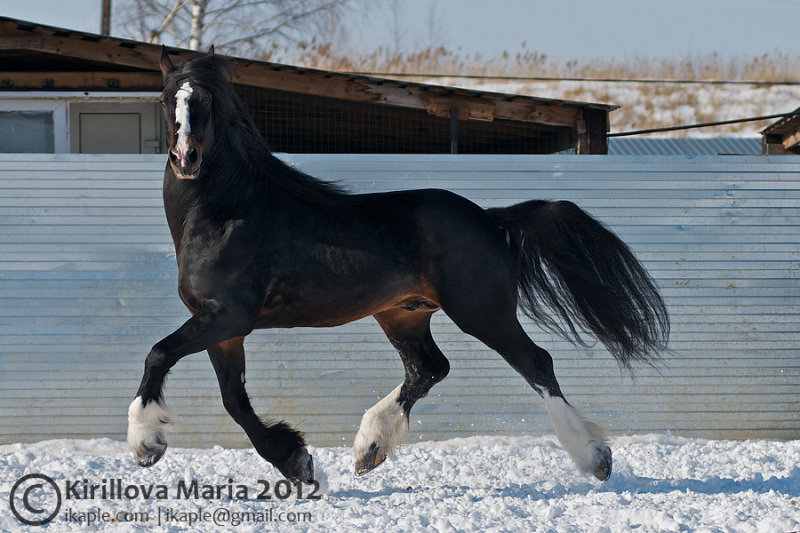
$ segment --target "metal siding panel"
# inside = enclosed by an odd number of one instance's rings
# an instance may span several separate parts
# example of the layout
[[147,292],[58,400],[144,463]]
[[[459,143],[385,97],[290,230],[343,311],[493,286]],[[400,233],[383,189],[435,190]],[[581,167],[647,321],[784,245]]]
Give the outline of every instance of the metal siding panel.
[[[649,267],[663,289],[673,318],[672,353],[657,368],[637,367],[632,378],[599,346],[577,348],[525,322],[530,334],[552,353],[563,389],[574,404],[617,432],[664,431],[715,438],[800,437],[800,335],[800,299],[796,210],[800,203],[800,163],[789,157],[758,157],[470,156],[296,155],[283,157],[313,175],[338,180],[358,192],[429,187],[447,188],[488,207],[534,198],[573,199],[620,233]],[[161,205],[162,156],[99,156],[2,154],[0,164],[0,443],[67,437],[125,437],[126,410],[150,346],[189,317],[176,295],[174,255]],[[350,445],[363,411],[395,386],[403,376],[402,364],[372,319],[337,328],[260,331],[248,337],[248,384],[257,412],[269,417],[283,417],[300,426],[314,445]],[[441,313],[434,319],[434,335],[453,365],[450,376],[413,409],[409,440],[484,434],[552,433],[547,416],[538,398],[501,358],[462,333]],[[248,446],[244,434],[223,411],[212,367],[201,353],[179,362],[168,382],[165,395],[180,421],[170,443],[180,446]]]
[[762,141],[760,137],[750,138],[648,138],[644,137],[618,138],[611,137],[608,142],[609,154],[614,155],[666,156],[685,155],[704,155],[737,154],[751,155],[762,154]]

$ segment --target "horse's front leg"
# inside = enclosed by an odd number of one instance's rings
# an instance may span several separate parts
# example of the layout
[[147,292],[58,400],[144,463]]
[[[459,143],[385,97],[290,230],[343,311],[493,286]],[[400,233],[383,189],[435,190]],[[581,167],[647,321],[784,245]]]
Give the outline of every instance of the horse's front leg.
[[216,372],[221,390],[223,405],[235,421],[244,429],[258,453],[277,468],[288,479],[297,479],[309,483],[313,481],[314,474],[312,458],[306,449],[303,436],[284,422],[264,423],[254,412],[245,389],[245,355],[243,345],[244,338],[239,337],[221,343],[208,349],[209,356]]
[[247,335],[252,329],[252,321],[243,314],[224,309],[214,301],[206,303],[203,311],[195,315],[174,332],[153,346],[145,361],[145,368],[142,380],[135,398],[129,406],[127,441],[136,461],[140,466],[147,467],[156,463],[163,455],[167,447],[165,434],[173,419],[163,399],[162,390],[165,377],[174,364],[186,355],[199,352],[228,339]]

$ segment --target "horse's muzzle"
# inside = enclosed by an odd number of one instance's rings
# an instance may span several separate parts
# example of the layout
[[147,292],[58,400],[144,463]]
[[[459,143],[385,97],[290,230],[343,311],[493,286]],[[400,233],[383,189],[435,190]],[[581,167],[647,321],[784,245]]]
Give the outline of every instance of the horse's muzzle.
[[169,152],[169,162],[175,174],[178,179],[195,179],[199,173],[202,158],[194,144],[189,144],[185,149],[181,149],[178,145],[170,147]]

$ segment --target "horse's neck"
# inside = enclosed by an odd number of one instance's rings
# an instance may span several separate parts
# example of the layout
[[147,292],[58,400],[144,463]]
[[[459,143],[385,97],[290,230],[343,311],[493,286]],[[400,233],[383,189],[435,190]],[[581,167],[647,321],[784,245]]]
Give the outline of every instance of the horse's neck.
[[253,203],[252,192],[246,189],[243,177],[234,172],[217,172],[213,164],[208,168],[202,170],[200,175],[193,181],[185,181],[169,176],[164,181],[164,205],[170,227],[178,232],[190,219],[195,220],[203,218],[223,221],[233,218],[241,218],[242,208]]

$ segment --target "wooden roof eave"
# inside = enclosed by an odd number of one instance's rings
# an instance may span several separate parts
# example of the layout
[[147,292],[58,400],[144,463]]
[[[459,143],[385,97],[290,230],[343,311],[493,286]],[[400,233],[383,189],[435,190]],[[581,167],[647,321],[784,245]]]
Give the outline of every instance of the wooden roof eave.
[[[359,102],[395,106],[423,110],[437,116],[448,116],[454,108],[459,118],[490,121],[500,119],[554,126],[574,128],[587,105],[600,108],[607,112],[616,107],[489,93],[462,89],[458,90],[356,75],[351,75],[236,58],[231,58],[235,66],[232,82],[249,86]],[[119,83],[112,80],[131,78],[130,83],[151,84],[157,79],[152,74],[159,62],[160,46],[128,40],[44,27],[32,23],[26,25],[11,19],[0,18],[0,48],[24,49],[94,62],[98,61],[143,71],[143,77],[125,73],[107,74],[106,85],[112,88]],[[193,51],[171,48],[169,53],[175,57],[174,62],[181,62],[200,53]],[[73,85],[79,83],[77,73],[47,73],[48,80],[71,77]],[[38,81],[30,77],[34,74],[13,73],[18,77],[27,79],[31,86],[44,83],[40,72]],[[96,73],[92,84],[103,84],[103,73]]]

